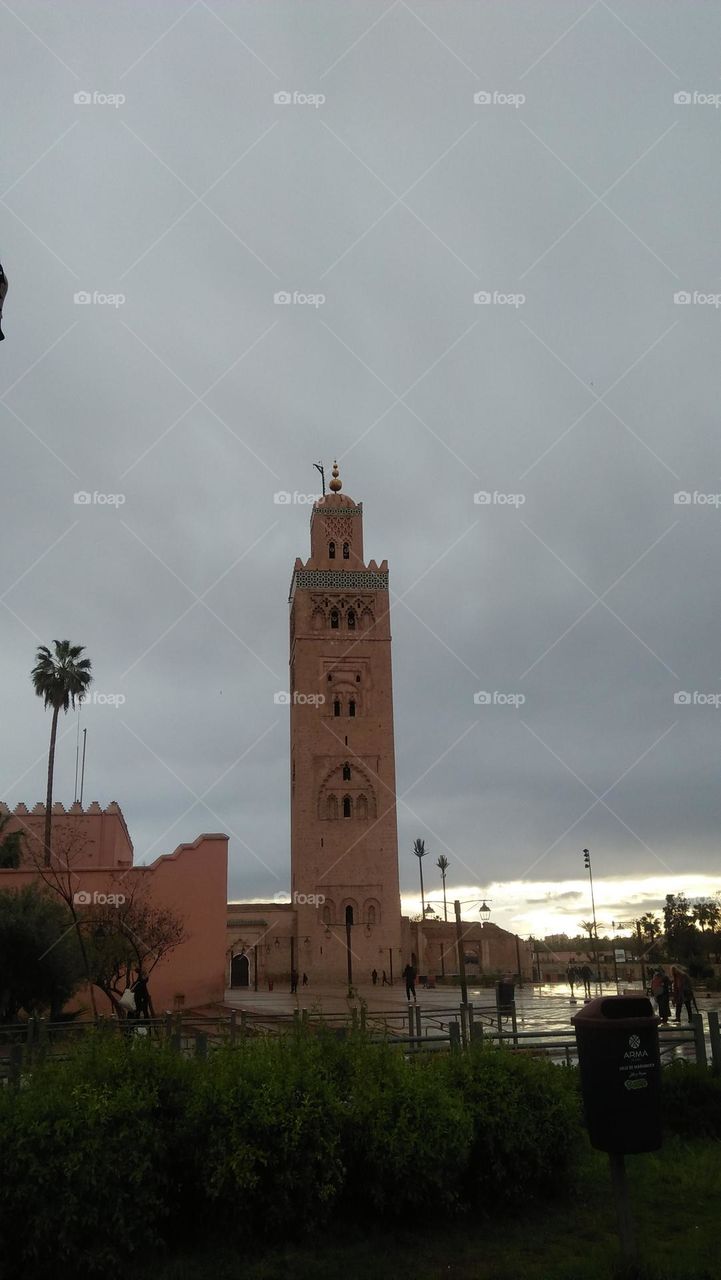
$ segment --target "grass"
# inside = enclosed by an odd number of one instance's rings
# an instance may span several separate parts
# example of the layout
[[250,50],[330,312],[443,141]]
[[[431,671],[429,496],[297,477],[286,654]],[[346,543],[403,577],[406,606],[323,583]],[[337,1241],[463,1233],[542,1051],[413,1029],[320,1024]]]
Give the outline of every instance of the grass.
[[718,1280],[718,1224],[721,1217],[721,1142],[671,1139],[660,1153],[627,1158],[633,1210],[643,1265],[632,1272],[621,1272],[607,1156],[584,1149],[573,1194],[563,1192],[543,1203],[510,1205],[503,1218],[407,1223],[404,1231],[382,1232],[371,1223],[366,1234],[344,1231],[340,1225],[307,1242],[265,1250],[241,1250],[224,1242],[211,1242],[197,1251],[125,1271],[126,1280],[251,1280],[406,1280],[589,1280],[614,1280],[625,1273],[629,1280]]

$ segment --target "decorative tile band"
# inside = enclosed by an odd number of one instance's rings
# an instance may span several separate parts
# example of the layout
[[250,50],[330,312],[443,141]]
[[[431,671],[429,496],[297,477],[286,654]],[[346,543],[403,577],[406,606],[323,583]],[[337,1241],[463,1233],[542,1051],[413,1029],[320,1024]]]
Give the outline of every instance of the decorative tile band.
[[321,517],[334,516],[349,517],[362,516],[362,503],[354,507],[330,507],[314,505],[313,510],[313,514]]
[[296,570],[291,588],[291,594],[294,586],[300,588],[322,588],[334,590],[344,590],[353,588],[388,591],[389,582],[389,572],[320,570]]

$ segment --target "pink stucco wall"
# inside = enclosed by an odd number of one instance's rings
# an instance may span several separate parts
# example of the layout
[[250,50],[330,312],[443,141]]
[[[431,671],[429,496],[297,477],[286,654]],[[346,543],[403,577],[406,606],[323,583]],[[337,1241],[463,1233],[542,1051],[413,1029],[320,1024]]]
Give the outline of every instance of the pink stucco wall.
[[[149,985],[155,1011],[159,1014],[174,1007],[175,997],[182,994],[186,1008],[222,999],[225,991],[228,836],[220,834],[203,834],[192,843],[180,845],[173,853],[162,856],[147,866],[123,867],[121,860],[103,868],[95,862],[72,861],[73,890],[88,893],[122,893],[124,887],[143,882],[153,903],[171,909],[183,919],[187,938],[167,959],[160,962],[152,972]],[[12,890],[40,880],[39,872],[27,865],[17,870],[0,870],[0,890]],[[96,996],[99,1012],[107,1002],[98,991]],[[77,820],[69,817],[56,819],[59,830],[64,822]],[[87,993],[82,993],[81,1002],[87,1004]]]

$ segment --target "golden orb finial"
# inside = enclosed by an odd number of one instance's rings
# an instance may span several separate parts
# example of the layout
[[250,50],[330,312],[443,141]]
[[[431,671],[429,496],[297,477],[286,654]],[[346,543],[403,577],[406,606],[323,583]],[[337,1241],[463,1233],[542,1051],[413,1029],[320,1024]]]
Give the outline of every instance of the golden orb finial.
[[329,487],[333,493],[341,492],[342,484],[339,475],[339,471],[337,461],[334,460],[332,471],[332,479],[330,480]]

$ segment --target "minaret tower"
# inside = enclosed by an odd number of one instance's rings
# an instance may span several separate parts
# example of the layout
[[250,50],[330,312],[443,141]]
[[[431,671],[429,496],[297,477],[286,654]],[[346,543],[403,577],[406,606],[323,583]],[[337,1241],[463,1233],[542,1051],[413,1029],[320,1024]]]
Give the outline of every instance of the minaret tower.
[[295,560],[290,596],[291,865],[297,928],[294,956],[297,970],[315,982],[368,983],[372,970],[400,976],[401,944],[390,630],[387,562],[363,561],[363,508],[342,492],[338,466],[334,464],[328,493],[314,504],[311,517],[311,555],[309,561]]

